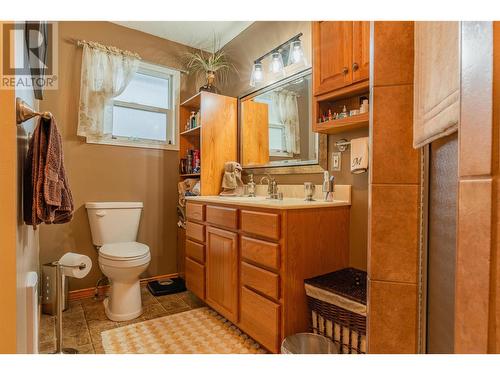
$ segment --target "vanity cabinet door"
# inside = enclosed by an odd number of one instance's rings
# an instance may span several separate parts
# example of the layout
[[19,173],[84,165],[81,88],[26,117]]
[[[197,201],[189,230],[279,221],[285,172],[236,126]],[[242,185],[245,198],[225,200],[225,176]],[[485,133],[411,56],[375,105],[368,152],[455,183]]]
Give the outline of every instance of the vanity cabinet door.
[[206,233],[207,237],[206,248],[206,302],[217,311],[230,320],[236,323],[238,315],[238,263],[237,234],[232,232],[207,226]]
[[313,94],[318,95],[326,93],[346,86],[352,83],[353,78],[352,69],[353,23],[344,21],[322,21],[313,23]]
[[353,21],[353,45],[352,49],[353,53],[352,63],[351,67],[353,76],[353,82],[357,82],[369,79],[370,44],[370,21]]

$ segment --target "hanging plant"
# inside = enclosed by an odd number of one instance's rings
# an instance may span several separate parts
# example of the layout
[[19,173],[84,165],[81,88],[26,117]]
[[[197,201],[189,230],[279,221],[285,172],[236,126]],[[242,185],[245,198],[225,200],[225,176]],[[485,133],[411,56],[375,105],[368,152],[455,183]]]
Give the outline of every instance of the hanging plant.
[[211,52],[204,51],[200,49],[194,52],[187,52],[185,56],[185,65],[190,74],[195,74],[198,78],[202,76],[206,83],[198,90],[203,91],[207,91],[217,93],[219,92],[215,84],[217,79],[220,83],[226,83],[229,72],[232,70],[236,71],[236,69],[230,60],[227,53],[220,48],[220,40],[214,35]]

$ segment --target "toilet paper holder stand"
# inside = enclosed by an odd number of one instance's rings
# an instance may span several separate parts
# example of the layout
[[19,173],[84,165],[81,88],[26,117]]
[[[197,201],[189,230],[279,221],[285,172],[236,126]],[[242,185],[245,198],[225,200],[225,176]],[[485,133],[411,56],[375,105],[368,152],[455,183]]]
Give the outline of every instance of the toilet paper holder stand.
[[63,303],[63,289],[62,282],[63,272],[63,268],[77,268],[80,270],[86,269],[86,264],[83,263],[75,265],[67,265],[59,263],[59,261],[55,261],[51,263],[51,266],[56,267],[56,302],[57,306],[56,313],[56,351],[51,354],[78,354],[78,350],[73,348],[63,348],[62,325]]

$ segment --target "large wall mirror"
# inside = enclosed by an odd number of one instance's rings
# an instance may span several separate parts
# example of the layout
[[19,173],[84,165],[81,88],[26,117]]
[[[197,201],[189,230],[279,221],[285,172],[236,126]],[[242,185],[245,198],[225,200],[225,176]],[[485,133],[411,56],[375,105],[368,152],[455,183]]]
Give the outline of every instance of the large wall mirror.
[[[311,68],[289,77],[241,98],[240,99],[240,163],[244,169],[262,169],[273,168],[273,171],[261,170],[253,173],[312,173],[322,171],[326,160],[326,140],[322,139],[317,133],[312,132],[312,79]],[[293,167],[303,166],[308,168],[283,169],[278,167]]]

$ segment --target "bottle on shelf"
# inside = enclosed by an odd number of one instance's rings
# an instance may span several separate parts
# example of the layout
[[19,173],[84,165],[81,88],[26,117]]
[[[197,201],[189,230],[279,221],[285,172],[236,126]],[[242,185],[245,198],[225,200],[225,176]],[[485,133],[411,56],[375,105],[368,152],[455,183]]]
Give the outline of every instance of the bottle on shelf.
[[198,150],[193,150],[193,169],[192,173],[200,173],[200,151]]
[[193,111],[191,112],[190,121],[190,129],[192,129],[196,128],[196,115],[195,111]]
[[189,174],[193,173],[193,166],[192,150],[188,150],[186,158],[186,173]]
[[338,118],[340,119],[348,117],[348,114],[346,106],[344,104],[342,112],[339,114]]

